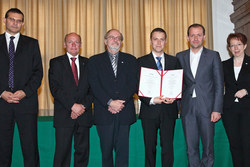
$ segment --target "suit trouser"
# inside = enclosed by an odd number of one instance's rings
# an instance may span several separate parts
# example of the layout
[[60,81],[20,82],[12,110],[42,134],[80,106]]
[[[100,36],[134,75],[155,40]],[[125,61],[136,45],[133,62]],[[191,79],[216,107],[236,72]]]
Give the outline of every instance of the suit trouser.
[[56,144],[53,167],[70,167],[71,157],[72,143],[72,139],[74,135],[74,151],[75,149],[74,156],[74,167],[87,167],[89,159],[89,127],[86,127],[75,125],[75,127],[55,127]]
[[165,118],[162,117],[162,116],[158,116],[160,117],[155,119],[150,119],[142,118],[141,122],[142,124],[144,137],[145,151],[145,167],[155,167],[156,161],[156,148],[157,142],[158,128],[160,131],[160,135],[161,155],[162,167],[172,167],[173,165],[174,160],[173,143],[174,131],[175,123],[175,119]]
[[13,142],[13,138],[15,123],[17,123],[22,151],[23,155],[24,163],[24,167],[39,167],[39,155],[38,151],[37,132],[37,113],[20,113],[18,110],[18,105],[12,104],[14,105],[10,104],[14,107],[11,107],[8,112],[4,113],[0,113],[0,166],[3,167],[9,167],[11,166],[12,156]]
[[234,167],[250,167],[250,115],[250,111],[248,110],[241,110],[239,105],[236,102],[232,107],[224,111],[224,114],[222,114],[223,125],[224,125],[229,141],[231,154],[232,154],[233,164]]
[[[202,114],[202,110],[197,103],[197,102],[196,98],[192,98],[192,109],[189,111],[183,116],[182,117],[182,121],[184,133],[186,141],[187,149],[188,161],[188,166],[191,167],[212,167],[214,162],[214,124],[215,123],[211,122],[211,116],[207,117]],[[199,141],[201,137],[202,146],[203,146],[202,160],[200,160]]]
[[119,123],[119,119],[117,115],[116,114],[114,121],[109,125],[96,125],[97,130],[100,140],[101,149],[102,155],[102,167],[112,167],[114,166],[113,161],[113,148],[115,152],[115,167],[128,167],[129,151],[129,137],[130,125],[122,125]]

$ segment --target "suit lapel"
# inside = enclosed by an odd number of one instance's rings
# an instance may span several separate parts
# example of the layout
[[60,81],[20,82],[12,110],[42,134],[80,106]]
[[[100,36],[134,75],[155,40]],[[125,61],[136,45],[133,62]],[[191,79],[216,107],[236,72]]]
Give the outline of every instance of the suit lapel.
[[[110,60],[109,56],[108,51],[105,51],[102,56],[103,56],[103,62],[99,62],[101,63],[100,66],[102,64],[106,67],[102,68],[105,69],[105,72],[107,68],[108,70],[106,71],[110,74],[108,75],[113,75],[115,78],[115,76],[112,65],[110,61]],[[118,62],[119,60],[121,58],[118,58]],[[118,66],[117,69],[119,66],[118,64]]]
[[152,51],[148,56],[148,61],[147,61],[149,65],[150,68],[157,69],[158,70],[154,57],[152,53]]
[[86,66],[85,65],[84,59],[80,56],[79,57],[79,69],[80,73],[78,86],[83,78],[84,72]]
[[23,39],[23,35],[20,34],[20,36],[18,42],[16,51],[15,56],[19,55],[24,47],[23,46],[25,42],[24,37]]
[[75,87],[76,85],[73,74],[71,67],[71,65],[68,58],[67,54],[66,53],[63,57],[63,62],[62,62],[64,67],[65,68],[61,70],[69,71],[68,72],[70,80],[72,80],[73,84],[74,82]]
[[248,55],[244,55],[244,58],[241,69],[239,73],[238,80],[236,81],[243,80],[241,79],[245,80],[244,79],[245,74],[247,74],[249,70],[249,68],[248,70],[250,63],[249,65],[250,62],[248,57],[246,56]]
[[195,78],[198,78],[200,73],[201,73],[201,71],[208,60],[207,61],[208,54],[207,56],[207,51],[205,47],[203,47],[203,50],[200,56],[200,58],[197,69]]
[[186,75],[190,75],[188,76],[191,77],[193,80],[194,78],[191,70],[190,59],[190,49],[189,49],[185,51],[185,55],[182,57],[184,57],[184,61],[186,65],[187,69]]
[[227,66],[229,76],[228,77],[232,78],[229,80],[236,82],[236,80],[234,72],[234,65],[233,58],[230,58],[229,64],[227,64],[228,68]]
[[5,33],[3,34],[1,34],[0,39],[0,44],[1,48],[0,46],[1,53],[5,53],[3,54],[6,55],[8,57],[7,43],[6,42]]
[[[119,52],[118,57],[117,71],[117,76],[116,76],[117,78],[123,69],[123,67],[125,60],[122,52]],[[112,70],[113,72],[113,69]]]

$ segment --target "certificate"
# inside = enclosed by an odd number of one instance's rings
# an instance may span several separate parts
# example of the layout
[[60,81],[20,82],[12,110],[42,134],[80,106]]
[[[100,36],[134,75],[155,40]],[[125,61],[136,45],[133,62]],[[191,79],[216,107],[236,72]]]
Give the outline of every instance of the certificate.
[[162,96],[164,97],[177,99],[182,97],[183,76],[183,69],[170,70],[162,71],[154,69],[143,67],[141,67],[141,69],[139,87],[138,95],[140,96],[147,97],[155,97]]

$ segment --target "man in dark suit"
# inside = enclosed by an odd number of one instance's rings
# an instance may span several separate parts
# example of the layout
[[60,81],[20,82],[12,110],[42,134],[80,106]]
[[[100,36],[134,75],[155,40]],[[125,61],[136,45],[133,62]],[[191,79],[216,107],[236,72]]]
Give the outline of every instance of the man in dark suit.
[[0,167],[10,167],[12,155],[13,137],[15,123],[17,122],[24,161],[24,167],[35,167],[39,166],[39,158],[37,138],[37,125],[38,99],[37,90],[40,86],[43,75],[43,71],[39,45],[37,40],[20,34],[20,30],[24,24],[24,15],[18,8],[12,8],[7,11],[3,21],[6,26],[6,32],[0,35],[0,74],[1,78],[0,83],[0,92],[1,96],[0,101]]
[[[187,38],[190,44],[190,49],[177,53],[177,58],[179,59],[181,66],[184,70],[183,96],[181,102],[181,115],[184,133],[187,146],[187,153],[190,167],[212,167],[214,162],[214,128],[215,124],[221,117],[223,102],[223,90],[224,86],[222,65],[219,53],[205,48],[203,45],[205,38],[205,30],[203,26],[199,24],[192,24],[188,29],[187,34]],[[200,160],[199,143],[199,138],[201,138],[203,148],[202,161]]]
[[54,167],[70,167],[72,139],[74,135],[74,147],[75,151],[74,156],[74,167],[87,167],[89,158],[89,128],[91,127],[92,119],[92,99],[87,78],[87,67],[88,59],[78,55],[81,47],[81,37],[75,33],[70,33],[65,36],[64,47],[66,49],[67,53],[61,56],[51,59],[49,73],[49,83],[51,92],[54,98],[54,123],[56,138],[56,146],[54,158]]
[[134,123],[136,119],[133,96],[137,88],[137,62],[135,57],[129,54],[125,53],[119,51],[123,40],[122,33],[115,29],[110,29],[105,35],[104,43],[108,47],[106,52],[92,56],[89,61],[88,70],[89,81],[94,97],[94,123],[96,124],[97,130],[100,140],[102,155],[102,167],[113,167],[113,148],[115,152],[115,167],[128,167],[129,139],[129,135],[130,125]]
[[[160,131],[161,153],[161,159],[163,167],[172,167],[174,159],[173,148],[173,141],[175,122],[178,114],[178,110],[176,101],[167,97],[163,98],[162,96],[150,98],[140,96],[141,103],[140,114],[141,121],[143,129],[145,149],[145,167],[154,167],[156,160],[156,146],[157,142],[158,128]],[[138,59],[139,67],[144,67],[161,70],[170,70],[177,69],[179,65],[177,58],[164,53],[164,48],[166,44],[167,35],[165,31],[161,28],[156,28],[151,32],[150,36],[152,48],[152,52]],[[160,65],[157,66],[158,62]]]

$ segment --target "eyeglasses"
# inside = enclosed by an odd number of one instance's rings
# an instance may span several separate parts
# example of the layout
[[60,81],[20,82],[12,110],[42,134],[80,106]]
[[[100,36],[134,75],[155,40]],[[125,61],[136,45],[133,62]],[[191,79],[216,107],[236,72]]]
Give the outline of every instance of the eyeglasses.
[[121,36],[113,37],[115,36],[110,36],[108,37],[107,38],[107,39],[112,40],[116,40],[121,41]]
[[6,19],[8,19],[12,22],[17,22],[15,23],[20,24],[24,21],[18,19],[14,19],[14,18],[9,17]]
[[235,48],[236,46],[239,47],[240,47],[244,44],[240,43],[239,44],[231,45],[230,44],[230,48]]

